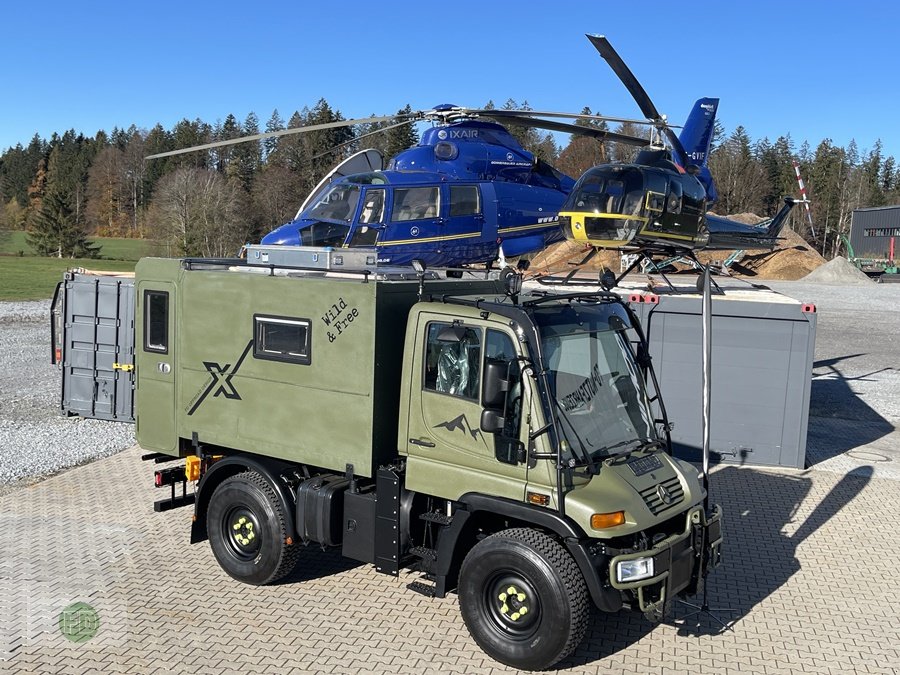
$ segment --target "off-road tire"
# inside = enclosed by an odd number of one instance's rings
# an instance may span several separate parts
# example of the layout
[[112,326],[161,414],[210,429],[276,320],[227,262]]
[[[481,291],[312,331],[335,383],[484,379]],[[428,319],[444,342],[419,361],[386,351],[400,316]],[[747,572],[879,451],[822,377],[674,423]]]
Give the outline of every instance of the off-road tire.
[[258,472],[246,471],[226,479],[217,486],[211,497],[207,513],[207,531],[213,553],[221,567],[232,577],[242,582],[255,585],[264,585],[276,581],[292,571],[298,559],[300,548],[296,543],[287,544],[288,533],[285,515],[273,488]]
[[559,542],[541,532],[525,528],[515,528],[496,533],[477,543],[468,553],[461,568],[458,592],[462,616],[472,637],[487,654],[501,663],[521,669],[538,670],[549,668],[573,652],[584,637],[589,615],[589,597],[584,579],[575,561]]

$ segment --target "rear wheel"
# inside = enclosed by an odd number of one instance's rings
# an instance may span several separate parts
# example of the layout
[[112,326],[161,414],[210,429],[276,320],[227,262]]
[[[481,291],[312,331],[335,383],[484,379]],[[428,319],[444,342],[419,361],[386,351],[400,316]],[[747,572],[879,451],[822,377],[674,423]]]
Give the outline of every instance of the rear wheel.
[[491,535],[474,546],[465,559],[460,572],[459,597],[462,616],[471,635],[483,650],[496,660],[513,667],[536,670],[550,667],[573,652],[584,636],[588,618],[588,591],[577,564],[560,544],[546,534],[525,528],[516,528]]
[[285,515],[276,494],[265,478],[252,470],[225,479],[213,492],[207,513],[207,531],[213,553],[222,568],[233,578],[248,584],[261,585],[273,582],[287,574],[294,568],[300,549],[295,543],[287,544],[288,533]]

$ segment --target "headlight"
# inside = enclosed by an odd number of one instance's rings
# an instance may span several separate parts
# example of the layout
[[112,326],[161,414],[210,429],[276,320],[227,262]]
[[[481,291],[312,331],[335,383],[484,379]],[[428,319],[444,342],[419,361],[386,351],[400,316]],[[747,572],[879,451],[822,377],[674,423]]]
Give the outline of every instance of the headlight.
[[627,583],[644,579],[649,578],[654,576],[654,559],[648,557],[628,560],[618,562],[616,566],[616,577],[618,583]]

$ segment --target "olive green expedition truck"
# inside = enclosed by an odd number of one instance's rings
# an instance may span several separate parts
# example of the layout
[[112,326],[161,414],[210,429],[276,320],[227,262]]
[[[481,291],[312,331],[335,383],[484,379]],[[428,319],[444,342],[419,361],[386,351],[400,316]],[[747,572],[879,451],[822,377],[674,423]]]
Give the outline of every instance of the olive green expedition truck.
[[[452,278],[429,271],[336,273],[230,260],[144,259],[135,268],[136,439],[156,460],[186,459],[185,466],[156,471],[156,485],[172,485],[173,500],[157,502],[158,509],[194,501],[191,543],[208,539],[217,561],[230,576],[249,584],[270,584],[295,568],[307,543],[341,548],[342,554],[395,577],[405,568],[422,574],[409,588],[439,598],[456,589],[463,618],[475,642],[494,659],[517,668],[544,670],[570,654],[585,635],[590,603],[608,613],[631,607],[658,621],[673,598],[695,593],[719,558],[722,518],[718,507],[705,511],[705,494],[696,468],[670,456],[665,414],[659,410],[646,343],[629,306],[608,292],[521,291],[521,277],[510,273],[491,278]],[[196,481],[193,495],[175,498],[175,484]]]

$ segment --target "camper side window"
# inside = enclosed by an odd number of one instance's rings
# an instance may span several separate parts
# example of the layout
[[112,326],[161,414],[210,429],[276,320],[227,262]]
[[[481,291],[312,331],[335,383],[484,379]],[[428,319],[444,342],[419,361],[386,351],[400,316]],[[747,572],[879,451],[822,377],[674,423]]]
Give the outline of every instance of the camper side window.
[[145,290],[144,295],[144,351],[168,354],[168,292]]
[[311,363],[311,325],[308,319],[258,315],[254,315],[254,357],[260,359],[283,361],[307,365]]

